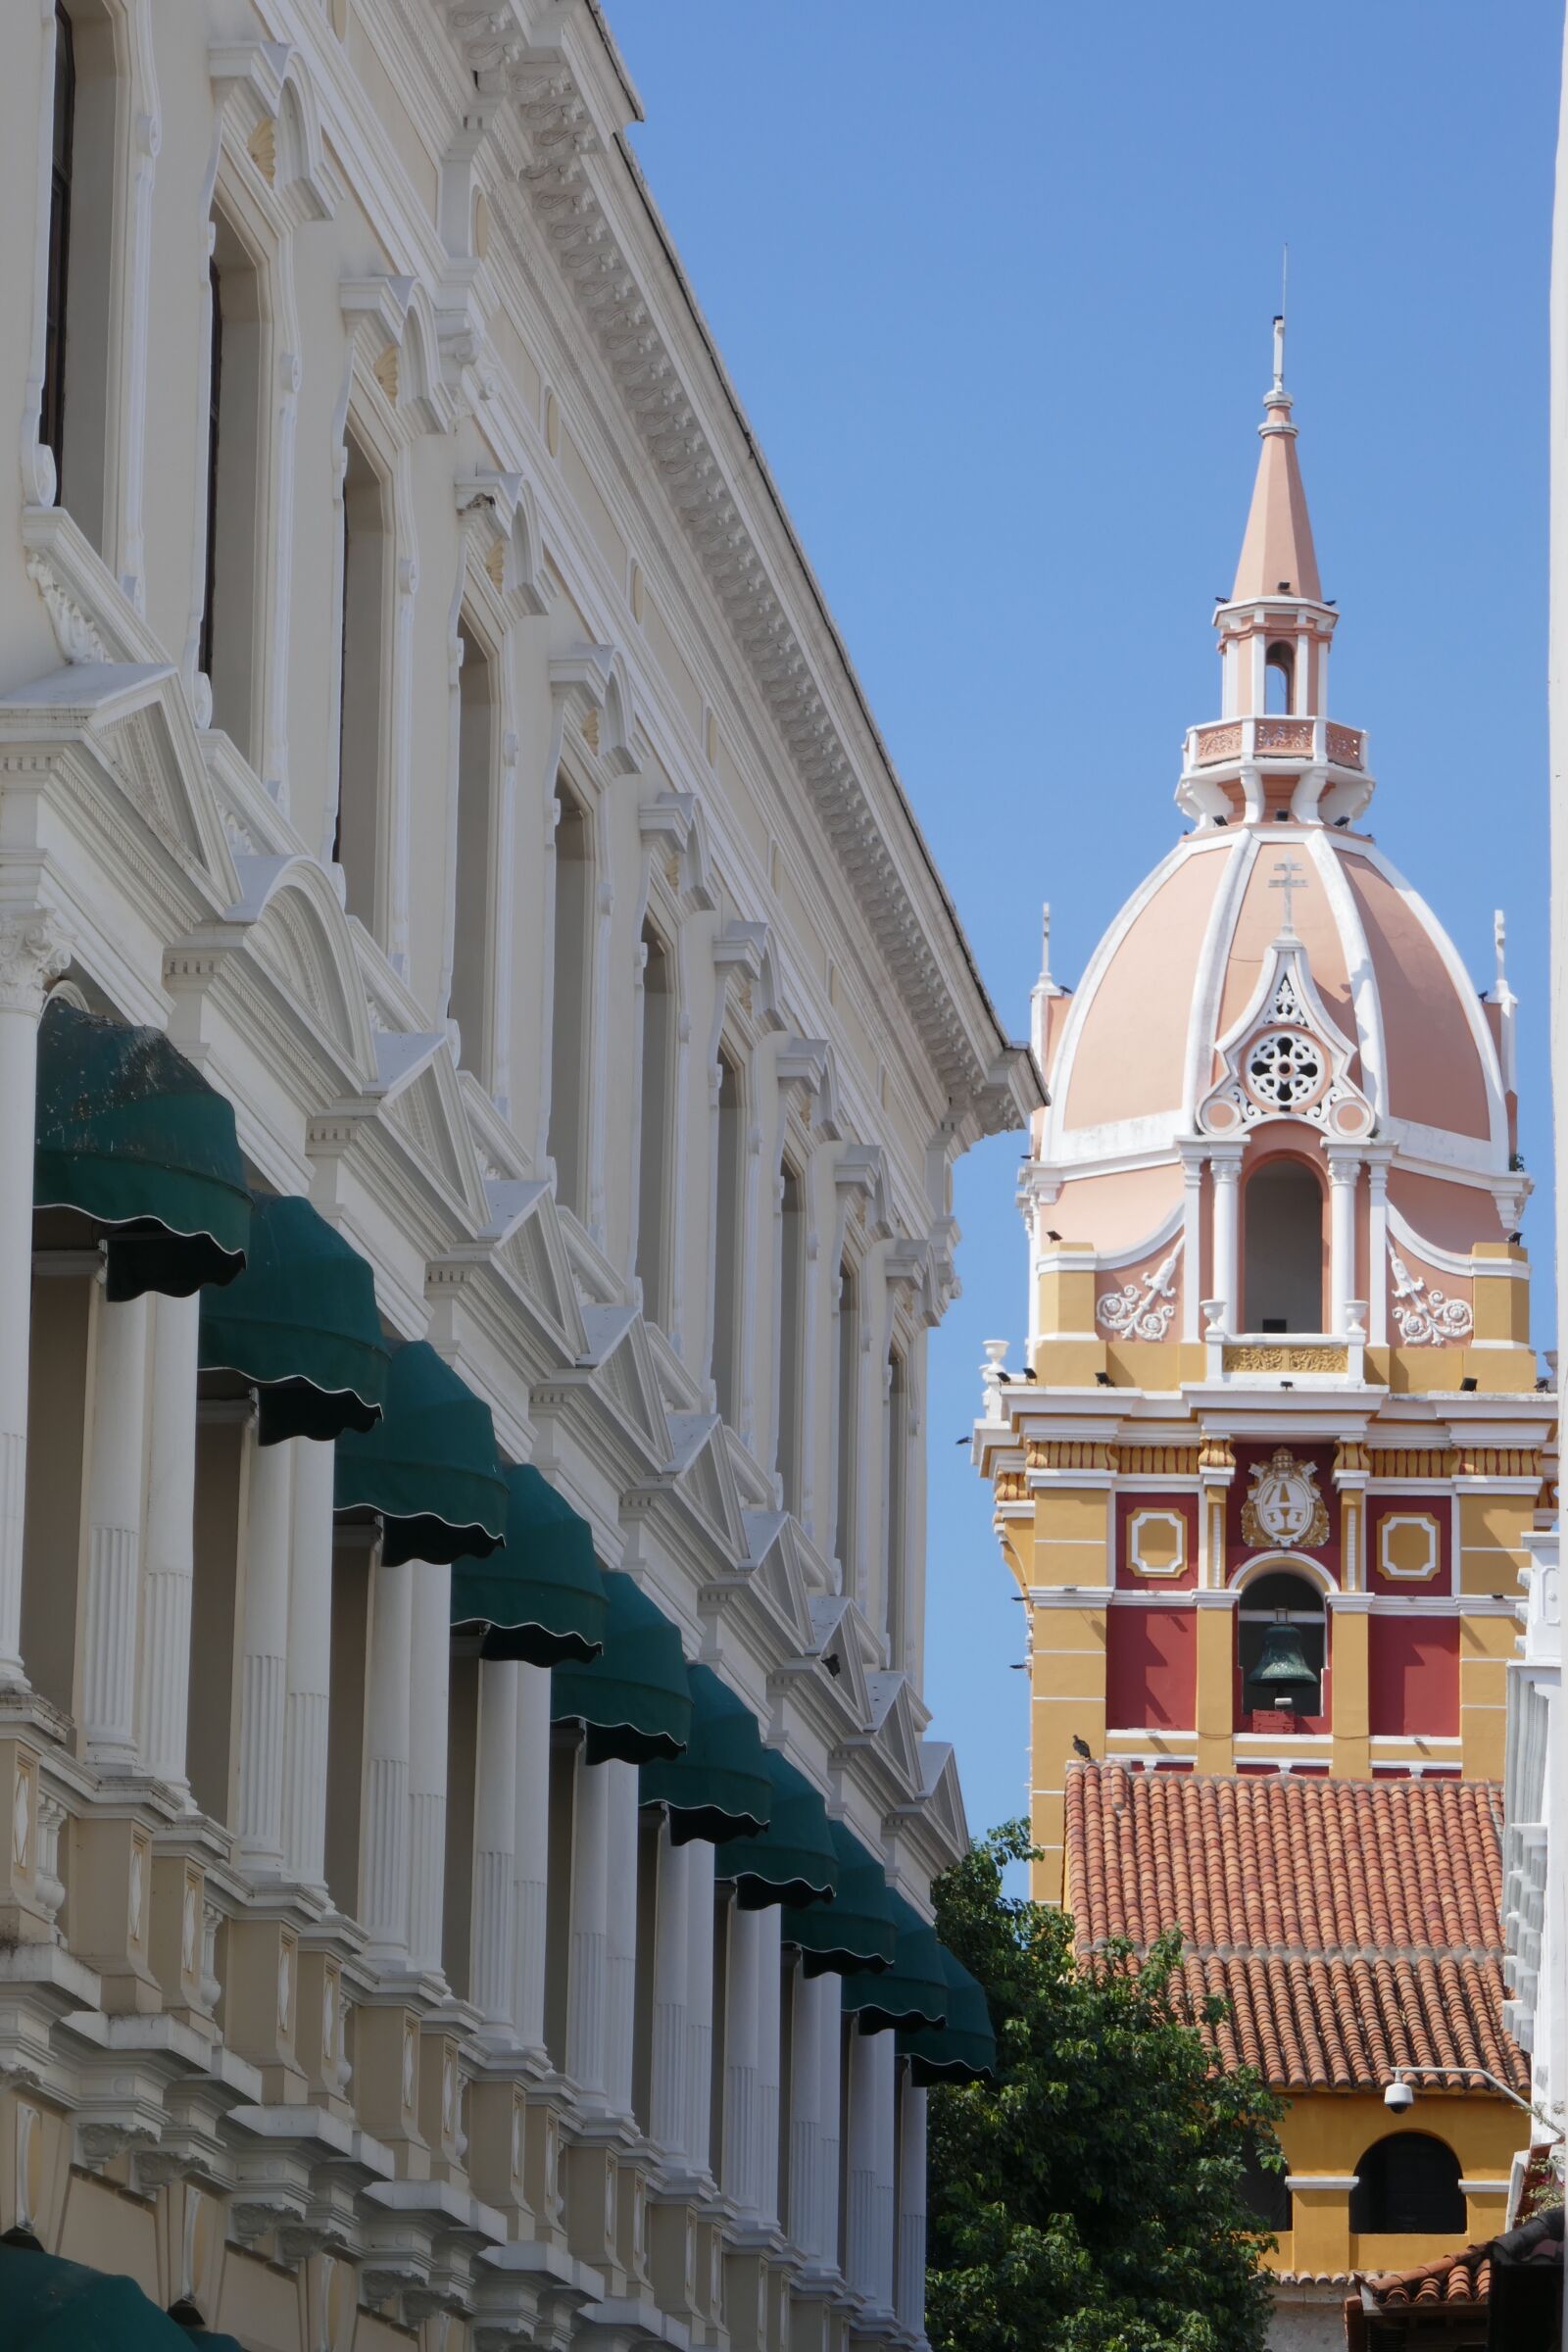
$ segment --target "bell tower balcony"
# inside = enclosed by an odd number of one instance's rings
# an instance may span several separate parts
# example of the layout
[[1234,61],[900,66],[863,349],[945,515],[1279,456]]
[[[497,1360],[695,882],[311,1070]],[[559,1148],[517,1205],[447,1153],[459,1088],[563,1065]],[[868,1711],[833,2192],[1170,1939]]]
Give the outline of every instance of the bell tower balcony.
[[1226,718],[1188,729],[1175,798],[1179,808],[1200,825],[1291,821],[1305,824],[1349,824],[1368,806],[1375,783],[1368,766],[1366,732],[1319,716],[1251,714]]

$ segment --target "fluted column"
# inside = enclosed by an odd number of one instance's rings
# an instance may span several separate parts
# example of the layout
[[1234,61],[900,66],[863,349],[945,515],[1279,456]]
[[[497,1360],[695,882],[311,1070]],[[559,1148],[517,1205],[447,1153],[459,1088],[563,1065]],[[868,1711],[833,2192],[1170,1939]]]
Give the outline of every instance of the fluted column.
[[917,2337],[923,2334],[927,2218],[927,2093],[907,2080],[903,2083],[899,2106],[899,2209],[897,2278],[897,2315],[902,2327]]
[[68,957],[63,932],[52,912],[23,909],[0,912],[0,1682],[24,1680],[20,1643],[26,1470],[34,1138],[38,1025],[48,985],[65,967]]
[[808,1978],[798,1970],[793,1984],[792,2072],[789,2129],[788,2229],[791,2239],[808,2257],[816,2256],[821,2167],[822,2014],[821,1986],[828,1982],[837,1988],[838,1979]]
[[846,2270],[849,2286],[878,2311],[892,2309],[894,2281],[895,2039],[891,2031],[870,2034],[856,2033],[851,2041],[846,2234]]
[[1368,1265],[1369,1344],[1381,1348],[1388,1344],[1388,1302],[1389,1285],[1388,1254],[1389,1233],[1387,1185],[1388,1171],[1387,1159],[1371,1158],[1368,1163],[1369,1192]]
[[450,1672],[450,1565],[415,1562],[411,1678],[407,1703],[410,1715],[409,1779],[411,1829],[409,1949],[415,1967],[439,1972],[442,1960]]
[[394,1567],[378,1564],[372,1568],[368,1676],[365,1777],[362,1815],[362,1915],[371,1957],[385,1961],[401,1960],[407,1953],[409,1926],[410,1849],[409,1771],[411,1664],[415,1564],[406,1562]]
[[681,1849],[687,1856],[688,1928],[687,1936],[688,1968],[686,2032],[687,2104],[687,2153],[694,2172],[707,2173],[710,2166],[713,2049],[713,1994],[715,1874],[714,1847],[699,1839]]
[[187,1734],[189,1703],[200,1295],[183,1298],[161,1296],[155,1301],[153,1326],[140,1698],[142,1751],[146,1772],[183,1794],[187,1791]]
[[781,1913],[775,1906],[757,1913],[756,1965],[757,2057],[757,2208],[764,2223],[777,2220],[779,2204],[779,2103],[781,2083]]
[[331,1646],[334,1449],[331,1444],[301,1438],[286,1442],[292,1458],[291,1536],[292,1566],[288,1612],[283,1776],[283,1842],[285,1867],[291,1876],[310,1886],[324,1886]]
[[1201,1197],[1203,1158],[1200,1150],[1183,1147],[1182,1339],[1194,1344],[1202,1338],[1200,1305],[1202,1289],[1201,1254]]
[[253,1873],[275,1874],[281,1870],[283,1854],[283,1767],[292,1526],[293,1458],[291,1445],[259,1446],[253,1433],[243,1595],[237,1817],[240,1862]]
[[576,1795],[571,1882],[571,1903],[566,2040],[566,2072],[589,2100],[603,2100],[606,2084],[609,1857],[612,1799],[606,1766],[587,1766],[579,1753],[576,1762]]
[[636,1765],[614,1761],[596,1768],[609,1782],[606,2086],[609,2103],[616,2113],[630,2114],[633,2106],[633,2062],[637,1947],[638,1856],[638,1775]]
[[478,1728],[476,1760],[470,1999],[490,2027],[511,2034],[516,1988],[514,1886],[517,1804],[518,1664],[510,1660],[480,1660],[478,1675]]
[[86,1575],[82,1631],[81,1722],[86,1758],[101,1769],[122,1773],[136,1768],[135,1710],[145,1457],[149,1314],[147,1296],[121,1303],[99,1298],[95,1340],[87,1501]]
[[730,1919],[724,2049],[725,2071],[721,2186],[726,2194],[747,2217],[758,2213],[759,2188],[757,2151],[758,2050],[757,1949],[760,1913],[736,1909]]
[[691,1915],[690,1863],[695,1844],[671,1845],[667,1825],[662,1830],[656,1900],[650,2084],[650,2135],[669,2157],[681,2162],[689,2159],[691,2105],[688,2061],[688,2011]]
[[517,1669],[515,1768],[514,1951],[515,1983],[513,2011],[517,2044],[535,2050],[544,2046],[549,1850],[550,1715],[551,1679],[549,1670],[520,1663]]
[[1239,1196],[1241,1167],[1239,1158],[1213,1154],[1210,1161],[1213,1206],[1213,1294],[1224,1300],[1224,1329],[1235,1333],[1243,1327],[1243,1303],[1240,1293],[1239,1241]]
[[826,1973],[812,1981],[810,1988],[817,1996],[819,2021],[817,2038],[819,2069],[818,2095],[818,2153],[813,2252],[820,2267],[835,2271],[839,2264],[842,2051],[842,1991],[839,1978]]

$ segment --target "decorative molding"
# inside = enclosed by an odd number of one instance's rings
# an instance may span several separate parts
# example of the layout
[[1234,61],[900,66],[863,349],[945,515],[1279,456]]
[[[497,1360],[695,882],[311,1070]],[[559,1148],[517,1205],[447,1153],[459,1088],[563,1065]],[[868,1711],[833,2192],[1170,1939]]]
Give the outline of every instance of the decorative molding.
[[1394,1289],[1393,1311],[1400,1342],[1406,1346],[1438,1346],[1464,1342],[1473,1335],[1473,1311],[1470,1303],[1429,1286],[1424,1278],[1413,1274],[1390,1239],[1389,1260]]
[[1156,1342],[1165,1340],[1176,1310],[1178,1296],[1176,1270],[1183,1251],[1180,1240],[1152,1271],[1099,1298],[1096,1317],[1103,1329],[1123,1338]]
[[1348,1348],[1333,1345],[1301,1346],[1226,1342],[1223,1352],[1224,1372],[1345,1373],[1349,1369]]

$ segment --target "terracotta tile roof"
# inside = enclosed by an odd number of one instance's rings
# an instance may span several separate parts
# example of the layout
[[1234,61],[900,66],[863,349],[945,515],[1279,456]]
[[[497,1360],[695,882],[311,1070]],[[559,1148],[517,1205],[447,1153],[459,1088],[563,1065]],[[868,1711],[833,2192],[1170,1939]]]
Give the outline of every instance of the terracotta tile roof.
[[1366,2293],[1379,2313],[1460,2305],[1483,2305],[1489,2300],[1492,2280],[1492,2247],[1491,2240],[1404,2272],[1367,2278],[1365,2284]]
[[[1521,2312],[1517,2303],[1504,2314],[1505,2288],[1523,2270],[1541,2268],[1560,2275],[1563,2250],[1561,2209],[1493,2239],[1403,2272],[1364,2277],[1344,2305],[1348,2352],[1367,2352],[1368,2340],[1383,2341],[1385,2334],[1370,2338],[1369,2323],[1375,2321],[1420,2328],[1429,2316],[1440,2313],[1452,2322],[1483,2315],[1495,2299],[1493,2330],[1500,2321],[1511,2344]],[[1438,2340],[1418,2331],[1409,2340],[1418,2343]]]
[[1251,2063],[1281,2088],[1381,2086],[1398,2064],[1447,2067],[1457,2088],[1480,2067],[1526,2090],[1524,2058],[1502,2029],[1500,1791],[1494,1784],[1417,1780],[1391,1782],[1133,1773],[1116,1764],[1071,1764],[1066,1783],[1067,1883],[1080,1953],[1124,1936],[1139,1949],[1171,1927],[1187,1938],[1184,1972],[1191,1997],[1225,1996],[1232,2014],[1206,2033],[1226,2064]]

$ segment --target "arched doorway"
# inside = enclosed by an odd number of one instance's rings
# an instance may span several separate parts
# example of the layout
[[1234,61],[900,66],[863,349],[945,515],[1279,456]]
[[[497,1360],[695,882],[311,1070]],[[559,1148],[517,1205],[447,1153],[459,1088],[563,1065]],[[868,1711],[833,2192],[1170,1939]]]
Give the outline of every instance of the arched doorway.
[[1247,1176],[1243,1205],[1243,1328],[1253,1333],[1317,1333],[1324,1330],[1323,1191],[1311,1167],[1296,1156],[1281,1154],[1264,1159]]

